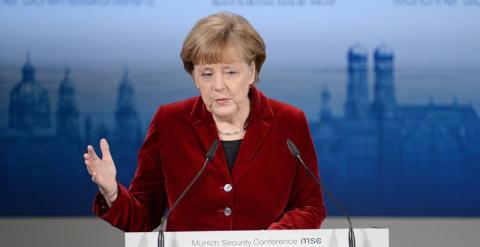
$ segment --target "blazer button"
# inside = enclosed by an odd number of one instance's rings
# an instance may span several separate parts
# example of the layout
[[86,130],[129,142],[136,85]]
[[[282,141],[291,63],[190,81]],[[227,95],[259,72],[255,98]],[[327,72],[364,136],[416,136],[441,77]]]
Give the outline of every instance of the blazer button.
[[224,187],[224,191],[226,192],[230,192],[232,189],[232,185],[230,184],[225,184]]
[[231,208],[227,207],[225,207],[224,210],[224,214],[225,216],[229,216],[233,213],[232,212]]

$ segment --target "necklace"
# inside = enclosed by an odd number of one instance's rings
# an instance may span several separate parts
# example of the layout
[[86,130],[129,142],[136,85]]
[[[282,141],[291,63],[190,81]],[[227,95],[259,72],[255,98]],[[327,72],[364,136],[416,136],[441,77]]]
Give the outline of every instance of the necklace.
[[221,135],[231,136],[240,134],[246,131],[247,125],[248,127],[249,122],[247,122],[245,123],[243,128],[239,130],[230,132],[224,132],[220,130],[217,127],[217,132]]
[[240,134],[246,131],[246,130],[244,127],[243,129],[231,132],[225,132],[218,130],[218,133],[222,135],[225,135],[230,136]]

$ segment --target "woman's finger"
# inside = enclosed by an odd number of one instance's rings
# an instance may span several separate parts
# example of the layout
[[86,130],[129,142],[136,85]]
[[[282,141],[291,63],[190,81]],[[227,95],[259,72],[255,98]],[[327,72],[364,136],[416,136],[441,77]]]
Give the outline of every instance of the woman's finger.
[[107,159],[111,159],[111,153],[110,155],[109,145],[105,138],[102,138],[100,142],[100,146],[102,154],[102,158],[104,159],[107,158]]
[[92,158],[94,160],[100,159],[99,158],[94,149],[91,145],[88,145],[87,147],[88,153],[91,159]]
[[92,161],[86,160],[84,162],[86,166],[87,170],[87,171],[91,176],[94,170],[94,167],[92,167]]

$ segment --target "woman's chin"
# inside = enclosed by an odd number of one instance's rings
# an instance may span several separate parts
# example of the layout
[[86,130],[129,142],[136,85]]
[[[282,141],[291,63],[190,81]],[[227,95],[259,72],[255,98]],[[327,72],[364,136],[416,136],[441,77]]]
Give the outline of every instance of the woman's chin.
[[222,106],[218,107],[214,107],[212,110],[212,114],[213,114],[217,117],[218,117],[222,118],[231,116],[234,114],[235,110],[233,106]]

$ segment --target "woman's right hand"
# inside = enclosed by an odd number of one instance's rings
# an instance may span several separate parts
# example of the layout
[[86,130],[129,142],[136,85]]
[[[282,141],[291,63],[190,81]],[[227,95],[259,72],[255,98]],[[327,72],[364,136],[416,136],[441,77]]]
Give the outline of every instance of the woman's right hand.
[[98,185],[100,192],[106,200],[109,207],[114,202],[117,197],[118,193],[118,187],[116,179],[116,168],[110,153],[108,142],[103,137],[100,141],[100,147],[102,155],[101,159],[98,157],[93,147],[90,145],[87,146],[87,153],[84,154],[85,163],[88,171],[92,178],[92,181]]

